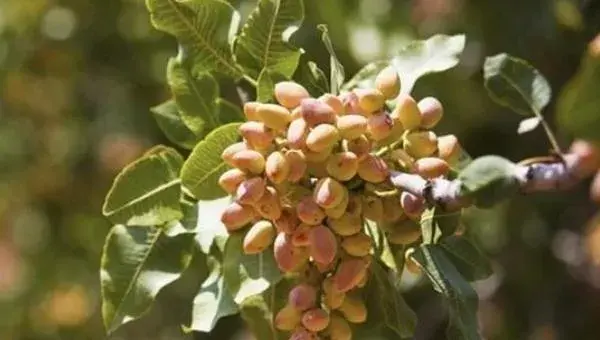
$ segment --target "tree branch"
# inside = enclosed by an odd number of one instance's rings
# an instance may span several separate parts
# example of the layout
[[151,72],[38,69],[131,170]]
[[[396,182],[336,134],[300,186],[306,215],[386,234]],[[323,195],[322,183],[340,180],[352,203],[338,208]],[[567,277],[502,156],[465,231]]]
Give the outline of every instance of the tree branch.
[[[551,162],[542,161],[524,165],[517,165],[514,175],[523,193],[563,190],[570,188],[593,173],[595,169],[588,167],[585,158],[575,153],[563,155],[562,160]],[[450,180],[439,178],[427,180],[418,175],[400,172],[392,171],[390,178],[393,185],[399,190],[406,191],[423,198],[430,204],[437,204],[449,210],[453,210],[469,206],[471,203],[469,198],[461,195],[461,182],[457,180]]]

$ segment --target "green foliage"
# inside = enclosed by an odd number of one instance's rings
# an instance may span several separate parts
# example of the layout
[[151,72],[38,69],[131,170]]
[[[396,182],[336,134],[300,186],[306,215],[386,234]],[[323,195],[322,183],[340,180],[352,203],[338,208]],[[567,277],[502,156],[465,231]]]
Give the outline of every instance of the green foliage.
[[486,58],[484,66],[484,76],[486,89],[492,98],[499,104],[507,107],[524,116],[539,115],[544,108],[549,103],[551,96],[551,89],[548,83],[540,72],[524,61],[506,54],[501,54]]
[[257,6],[248,19],[235,43],[235,55],[238,62],[249,76],[256,78],[263,72],[267,70],[274,73],[278,73],[287,78],[291,77],[296,70],[302,52],[299,48],[293,47],[290,43],[290,37],[302,23],[304,16],[304,7],[303,0],[259,0]]
[[450,317],[450,322],[447,333],[448,339],[458,339],[473,340],[482,339],[478,331],[477,311],[478,305],[478,298],[476,293],[450,260],[440,245],[424,244],[417,248],[412,256],[424,270],[436,291],[443,295],[448,305]]
[[326,25],[318,25],[318,29],[322,32],[322,39],[325,46],[330,56],[330,92],[333,94],[338,94],[343,83],[345,79],[345,71],[343,66],[337,57],[330,38],[328,29]]
[[395,338],[405,339],[413,337],[416,326],[416,315],[408,305],[397,288],[390,279],[390,275],[382,263],[374,261],[370,268],[371,274],[365,293],[365,298],[369,312],[369,322],[373,321],[381,323],[381,327],[391,330],[395,334]]
[[167,138],[173,143],[186,149],[192,149],[201,140],[201,136],[196,135],[183,121],[182,114],[174,100],[171,99],[163,103],[152,108],[151,110],[158,125]]
[[318,66],[315,62],[311,61],[302,62],[301,58],[301,62],[297,71],[295,79],[300,83],[303,84],[312,96],[317,97],[324,93],[330,92],[329,83],[325,74]]
[[225,196],[227,194],[218,186],[218,179],[229,167],[221,158],[222,152],[230,145],[238,141],[240,139],[238,132],[239,123],[232,123],[221,126],[214,130],[201,142],[196,146],[188,158],[185,162],[181,171],[181,179],[183,186],[191,192],[196,199],[210,200]]
[[208,257],[208,264],[211,272],[208,277],[202,284],[198,293],[195,297],[193,301],[192,320],[190,330],[202,332],[211,332],[220,318],[239,313],[239,309],[232,297],[223,274],[223,269],[221,263],[213,257]]
[[112,223],[117,224],[148,226],[160,225],[183,217],[179,201],[181,193],[180,181],[178,174],[184,161],[175,150],[164,147],[156,147],[141,158],[124,168],[116,178],[110,190],[107,195],[102,209],[104,216],[108,217]]
[[[207,254],[209,253],[217,238],[225,239],[228,235],[227,231],[221,220],[221,214],[231,202],[231,197],[224,197],[219,199],[206,201],[199,201],[197,204],[198,215],[202,217],[197,222],[195,230],[197,234],[197,241],[202,251]],[[223,249],[225,245],[221,246],[217,248]]]
[[401,93],[410,94],[417,80],[424,76],[432,73],[443,72],[456,66],[459,62],[459,56],[463,52],[466,40],[464,35],[446,36],[448,35],[436,35],[424,40],[419,40],[411,42],[403,48],[393,57],[389,60],[370,63],[361,69],[349,82],[344,85],[344,89],[350,89],[356,87],[372,87],[377,74],[388,65],[394,66],[398,72],[402,84]]
[[460,223],[462,214],[461,211],[455,212],[447,212],[439,206],[435,206],[425,210],[421,217],[420,224],[422,232],[423,243],[434,243],[441,237],[451,235],[456,231]]
[[269,69],[263,69],[258,78],[258,82],[256,91],[257,93],[257,101],[262,102],[269,102],[273,101],[274,97],[274,90],[275,84],[281,81],[288,80],[283,74],[273,71]]
[[230,235],[226,243],[223,260],[223,275],[230,289],[236,303],[240,304],[250,297],[262,293],[282,279],[282,275],[274,259],[272,246],[263,252],[253,255],[247,255],[242,253],[243,239],[245,235],[246,231],[239,231]]
[[103,252],[100,274],[102,290],[102,312],[106,329],[109,333],[114,331],[121,325],[139,318],[149,309],[160,290],[169,284],[178,279],[191,261],[193,245],[193,234],[185,233],[173,236],[168,236],[163,227],[128,227],[121,225],[115,225],[107,237]]
[[471,240],[463,236],[452,235],[441,239],[439,244],[446,252],[450,260],[465,279],[469,281],[475,281],[484,279],[490,276],[493,272],[489,259],[477,247]]
[[470,197],[475,200],[475,205],[479,207],[488,207],[516,193],[519,187],[519,183],[516,177],[516,165],[510,161],[501,157],[489,155],[491,156],[483,156],[474,160],[465,169],[461,171],[458,177],[462,184],[462,195]]
[[205,0],[201,1],[185,0],[146,0],[146,5],[150,13],[153,25],[157,28],[176,37],[186,58],[193,61],[192,74],[196,75],[205,72],[217,72],[238,79],[243,75],[242,69],[235,63],[231,50],[231,44],[239,24],[239,15],[227,2],[219,0]]
[[559,125],[577,137],[596,141],[600,141],[600,116],[598,113],[598,107],[600,107],[600,98],[598,95],[598,89],[600,85],[600,55],[589,53],[584,59],[576,75],[567,85],[560,95],[557,105],[557,117]]

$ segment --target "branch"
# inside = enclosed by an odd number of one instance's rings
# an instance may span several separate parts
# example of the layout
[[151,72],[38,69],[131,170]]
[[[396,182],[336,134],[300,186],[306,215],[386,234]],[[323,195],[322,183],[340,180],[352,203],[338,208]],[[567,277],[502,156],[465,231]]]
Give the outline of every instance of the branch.
[[[517,165],[514,175],[523,193],[563,190],[570,188],[594,172],[595,168],[589,166],[588,158],[574,153],[563,155],[562,160],[551,162],[540,161],[525,165]],[[392,171],[390,178],[393,185],[399,190],[406,191],[423,198],[431,204],[437,204],[449,210],[453,210],[469,206],[471,203],[469,198],[461,195],[461,180],[450,180],[439,178],[427,180],[418,175],[400,172]]]

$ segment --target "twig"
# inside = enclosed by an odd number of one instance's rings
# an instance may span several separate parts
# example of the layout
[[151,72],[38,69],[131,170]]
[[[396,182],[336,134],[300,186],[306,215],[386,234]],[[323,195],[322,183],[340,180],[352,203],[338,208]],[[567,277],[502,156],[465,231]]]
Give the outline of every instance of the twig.
[[[583,158],[576,154],[571,153],[563,155],[563,161],[534,163],[527,165],[517,165],[514,177],[518,182],[523,193],[565,190],[592,174],[585,167]],[[437,204],[451,211],[472,205],[469,199],[461,194],[461,181],[457,179],[453,181],[441,178],[427,180],[418,175],[392,171],[390,179],[394,187],[400,190],[406,191],[423,198],[427,201]]]

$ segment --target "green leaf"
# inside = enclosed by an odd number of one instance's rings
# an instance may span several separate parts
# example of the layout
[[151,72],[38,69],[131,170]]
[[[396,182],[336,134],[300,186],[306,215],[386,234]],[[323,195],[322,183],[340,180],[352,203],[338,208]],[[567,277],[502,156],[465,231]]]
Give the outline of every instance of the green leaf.
[[211,332],[220,318],[239,313],[238,305],[234,302],[226,282],[224,279],[221,264],[215,259],[209,256],[208,263],[210,270],[210,274],[201,287],[193,302],[192,318],[192,322],[189,328],[194,331],[205,332]]
[[274,97],[274,90],[275,84],[281,81],[288,80],[284,75],[277,72],[272,71],[268,69],[263,69],[259,76],[257,83],[257,101],[262,102],[271,102]]
[[577,73],[569,82],[561,93],[557,105],[557,117],[559,125],[577,137],[594,141],[600,142],[600,113],[598,108],[600,107],[600,96],[598,96],[598,88],[600,88],[600,53],[596,52],[591,52],[585,56]]
[[379,72],[389,65],[389,61],[377,61],[368,64],[361,69],[347,82],[342,86],[342,90],[349,91],[355,88],[375,88],[375,79]]
[[217,72],[238,79],[242,77],[243,73],[241,69],[234,61],[231,51],[231,45],[233,38],[239,27],[239,15],[231,5],[224,1],[218,0],[205,0],[201,1],[189,0],[146,0],[146,5],[150,13],[152,24],[158,29],[176,37],[180,44],[184,54],[193,62],[192,72],[194,75],[207,72]]
[[197,206],[198,215],[199,217],[195,231],[197,235],[196,239],[201,249],[204,253],[208,254],[214,242],[216,237],[227,237],[228,233],[226,228],[221,221],[221,214],[232,201],[231,196],[209,201],[198,201]]
[[454,339],[478,340],[483,338],[479,335],[477,317],[478,299],[477,294],[452,263],[442,248],[438,245],[425,244],[417,248],[412,256],[423,269],[432,283],[435,290],[443,295],[449,307],[450,323],[448,331],[448,339]]
[[482,280],[490,276],[493,272],[489,259],[468,239],[463,236],[452,235],[441,239],[438,244],[445,250],[449,258],[463,277],[470,281]]
[[224,257],[223,261],[224,275],[234,297],[236,303],[240,304],[248,297],[262,293],[270,287],[280,281],[283,277],[274,258],[273,249],[272,245],[260,254],[248,255],[243,253],[243,241],[246,231],[239,231],[230,235],[225,246]]
[[391,247],[386,237],[382,227],[375,222],[370,220],[365,220],[365,230],[367,234],[371,237],[373,243],[374,255],[378,258],[388,267],[394,270],[397,270],[395,261],[394,256],[392,252]]
[[502,200],[507,198],[518,191],[519,187],[519,183],[516,177],[516,165],[508,160],[498,156],[489,155],[475,159],[464,169],[459,173],[458,180],[462,182],[461,194],[474,198],[475,204],[479,207],[489,207]]
[[172,99],[150,109],[161,130],[170,141],[186,149],[191,149],[202,139],[191,130],[187,126],[183,121],[181,113],[178,108],[174,100]]
[[167,67],[167,80],[176,103],[179,108],[184,123],[198,136],[203,136],[209,131],[220,125],[216,103],[216,99],[219,94],[219,89],[216,80],[208,73],[203,73],[193,76],[189,67],[179,58],[170,58]]
[[453,212],[447,212],[439,206],[436,206],[428,209],[422,214],[420,222],[424,243],[436,243],[440,237],[454,234],[460,223],[462,213],[461,211]]
[[390,329],[396,334],[396,338],[409,338],[413,336],[416,326],[416,316],[414,312],[405,301],[399,290],[396,289],[392,281],[392,275],[377,261],[373,261],[370,270],[371,276],[366,287],[365,298],[367,305],[369,321],[376,320],[382,322],[384,326]]
[[139,159],[125,167],[115,179],[105,199],[102,210],[103,214],[114,224],[120,224],[144,226],[160,225],[171,221],[180,219],[182,215],[180,203],[181,187],[178,174],[183,162],[181,156],[173,149],[161,146],[156,147]]
[[235,55],[238,62],[251,77],[256,78],[265,69],[280,74],[289,79],[296,69],[302,52],[299,48],[292,46],[289,41],[290,37],[300,26],[304,18],[304,5],[302,0],[259,0],[256,8],[250,15],[235,43]]
[[299,67],[295,75],[294,74],[294,79],[305,87],[313,97],[318,97],[325,93],[330,92],[329,83],[325,74],[317,65],[314,61],[308,61],[306,62],[301,62]]
[[220,124],[221,125],[238,122],[244,122],[245,120],[242,110],[239,105],[236,105],[222,98],[217,98],[216,102],[219,114],[218,116]]
[[184,164],[181,173],[181,179],[183,184],[197,199],[208,200],[219,198],[227,195],[218,184],[219,177],[228,169],[228,165],[221,159],[222,152],[230,145],[236,142],[240,139],[238,132],[239,123],[231,123],[219,127],[208,134],[206,138],[195,147],[189,157]]
[[551,87],[541,73],[530,65],[525,61],[506,54],[498,54],[498,55],[486,58],[484,65],[484,72],[485,86],[491,98],[499,104],[509,108],[520,114],[527,116],[535,115],[540,116],[543,109],[549,103],[551,96]]
[[326,48],[330,55],[330,92],[336,96],[339,92],[341,87],[344,82],[345,78],[345,71],[343,66],[337,57],[330,38],[329,35],[327,25],[321,24],[316,27],[322,32],[322,40]]
[[268,289],[262,293],[247,298],[240,306],[242,317],[256,339],[265,340],[281,340],[289,338],[285,333],[276,329],[273,323],[274,318],[278,311],[286,305],[288,294],[293,285],[293,280],[284,279],[273,285]]
[[464,49],[466,40],[464,35],[457,35],[453,36],[443,35],[435,35],[426,40],[418,40],[412,42],[402,49],[399,52],[390,62],[397,70],[402,82],[401,92],[405,94],[410,94],[417,80],[423,76],[433,73],[442,72],[455,67],[459,62],[459,57],[462,53]]
[[193,250],[193,234],[181,234],[174,237],[168,237],[162,227],[128,227],[121,225],[116,225],[111,230],[105,242],[101,264],[100,274],[102,293],[102,313],[105,327],[110,334],[120,326],[141,317],[149,309],[160,290],[180,277],[191,261]]

